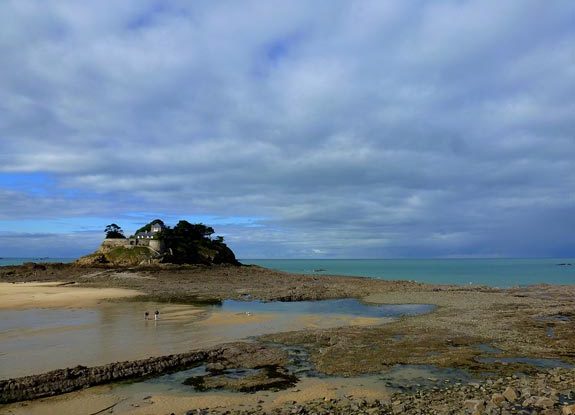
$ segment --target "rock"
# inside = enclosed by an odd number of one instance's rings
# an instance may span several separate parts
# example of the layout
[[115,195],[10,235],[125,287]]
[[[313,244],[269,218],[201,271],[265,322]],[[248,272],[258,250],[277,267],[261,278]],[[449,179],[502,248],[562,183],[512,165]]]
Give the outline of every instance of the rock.
[[551,408],[553,407],[555,403],[552,399],[545,397],[539,397],[534,404],[534,406],[541,408]]
[[529,388],[525,388],[521,390],[521,396],[522,396],[526,398],[530,396],[531,396],[531,390]]
[[563,406],[561,411],[562,415],[575,415],[575,404],[573,404],[569,405]]
[[514,388],[510,387],[507,387],[503,393],[503,397],[508,401],[512,403],[515,402],[518,398],[517,394]]
[[216,389],[224,389],[242,392],[253,392],[261,390],[280,389],[291,387],[296,383],[298,379],[283,368],[278,366],[265,366],[243,374],[240,372],[230,376],[225,373],[213,372],[207,375],[192,377],[185,380],[183,384],[192,386],[197,390],[202,391]]
[[392,410],[393,414],[401,414],[405,412],[405,404],[404,404],[400,402],[394,402],[392,406]]
[[485,406],[485,402],[482,400],[466,400],[464,403],[464,408],[465,408],[470,411],[470,412],[475,413],[483,411],[483,410]]
[[531,396],[529,397],[523,401],[522,406],[524,407],[528,407],[534,405],[535,403],[539,398],[540,397],[535,396]]
[[506,399],[503,394],[499,393],[496,393],[492,395],[491,403],[492,403],[497,406],[501,406],[501,404],[505,402]]
[[[499,408],[495,405],[491,403],[490,403],[486,405],[484,413],[488,415],[492,415],[499,414],[500,411]],[[448,411],[444,411],[444,413],[446,412]]]

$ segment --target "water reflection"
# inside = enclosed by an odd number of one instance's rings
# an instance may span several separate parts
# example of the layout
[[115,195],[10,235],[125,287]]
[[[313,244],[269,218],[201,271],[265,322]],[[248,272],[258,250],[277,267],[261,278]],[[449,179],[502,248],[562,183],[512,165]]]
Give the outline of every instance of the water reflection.
[[[114,303],[105,303],[91,309],[54,309],[0,310],[0,378],[7,378],[43,372],[48,370],[79,365],[89,366],[124,360],[132,360],[151,356],[178,353],[263,334],[307,328],[323,328],[347,325],[378,324],[385,322],[385,318],[431,311],[431,306],[406,305],[402,306],[371,306],[355,300],[332,300],[315,302],[271,303],[224,301],[221,306],[204,306],[134,302]],[[160,320],[153,321],[154,310],[160,310]],[[149,311],[152,320],[144,320],[144,311]]]

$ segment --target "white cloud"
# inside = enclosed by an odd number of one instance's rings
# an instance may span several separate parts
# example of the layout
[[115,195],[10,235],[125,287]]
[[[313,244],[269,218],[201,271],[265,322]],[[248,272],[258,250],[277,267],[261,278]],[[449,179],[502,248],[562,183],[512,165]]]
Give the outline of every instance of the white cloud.
[[533,229],[533,215],[549,218],[549,211],[574,212],[575,99],[574,4],[569,1],[491,1],[389,2],[211,2],[105,1],[78,6],[75,1],[5,1],[0,8],[0,113],[0,174],[39,173],[50,175],[55,181],[42,196],[0,185],[0,217],[14,219],[92,215],[115,217],[131,212],[257,217],[261,228],[236,228],[235,247],[253,256],[305,256],[321,245],[329,255],[474,255],[481,252],[512,254],[522,245],[526,255],[553,255],[572,242],[572,236],[537,230],[544,234],[539,243],[527,246],[512,238],[501,244],[500,227],[513,222],[516,229]]

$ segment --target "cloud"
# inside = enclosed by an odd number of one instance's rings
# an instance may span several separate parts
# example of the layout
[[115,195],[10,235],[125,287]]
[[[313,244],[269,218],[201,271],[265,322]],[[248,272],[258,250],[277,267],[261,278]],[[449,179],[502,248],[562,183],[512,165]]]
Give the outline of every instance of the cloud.
[[101,240],[101,233],[50,233],[0,232],[0,252],[3,257],[12,258],[48,257],[53,258],[75,258],[85,254],[94,250],[94,246],[97,246]]
[[[243,257],[333,256],[338,257],[498,255],[538,256],[575,255],[573,239],[556,220],[568,221],[575,211],[575,138],[575,57],[573,53],[575,5],[571,2],[506,1],[378,2],[214,2],[104,1],[80,7],[73,1],[44,2],[25,0],[4,3],[0,15],[0,51],[4,67],[0,74],[0,168],[0,219],[13,221],[92,217],[132,220],[135,214],[144,221],[155,216],[233,218],[220,226],[230,244]],[[19,183],[35,174],[51,178],[44,184],[10,186],[10,178]]]

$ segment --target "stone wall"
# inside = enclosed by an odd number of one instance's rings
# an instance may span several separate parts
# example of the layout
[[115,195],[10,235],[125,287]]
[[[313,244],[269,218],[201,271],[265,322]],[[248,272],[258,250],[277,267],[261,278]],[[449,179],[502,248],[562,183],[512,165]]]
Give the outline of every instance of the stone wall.
[[149,248],[150,248],[155,251],[161,253],[163,253],[165,249],[165,244],[163,240],[154,239],[150,239],[149,242]]
[[150,244],[151,239],[141,238],[140,239],[134,238],[133,240],[132,238],[133,244],[133,245],[138,246],[143,246],[147,247],[151,245]]
[[131,238],[127,239],[105,239],[102,243],[101,248],[108,249],[112,249],[117,247],[132,248],[137,246],[142,247],[146,247],[150,248],[155,251],[162,253],[165,248],[165,244],[162,240],[142,238],[142,239]]
[[107,365],[92,367],[78,366],[74,368],[61,369],[41,374],[6,380],[0,380],[0,404],[22,401],[57,395],[88,387],[109,383],[122,380],[140,378],[157,375],[171,371],[182,370],[196,366],[208,358],[221,353],[221,349],[214,349],[206,351],[198,351],[133,361],[112,363]]
[[106,239],[102,242],[102,246],[110,248],[124,246],[129,246],[129,240],[127,239]]

